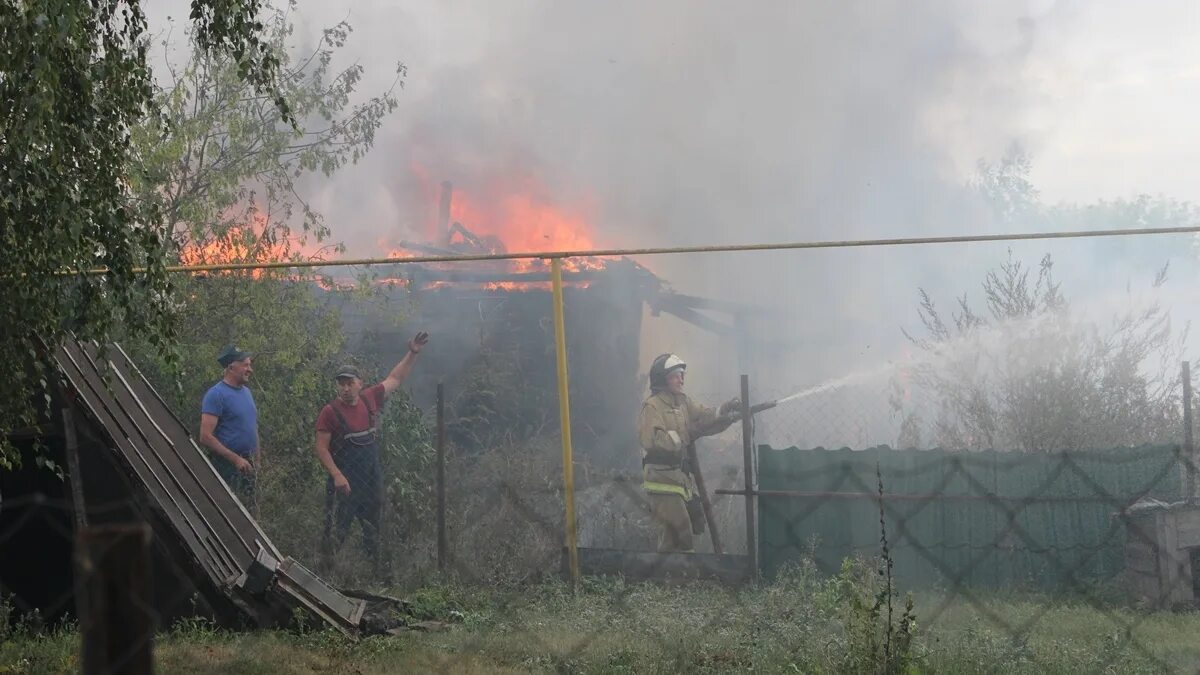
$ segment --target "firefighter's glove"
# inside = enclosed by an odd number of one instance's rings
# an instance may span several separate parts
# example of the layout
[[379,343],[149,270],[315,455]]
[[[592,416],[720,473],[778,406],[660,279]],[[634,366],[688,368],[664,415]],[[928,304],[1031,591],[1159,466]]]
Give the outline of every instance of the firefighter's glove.
[[668,436],[675,445],[677,449],[682,446],[682,441],[681,437],[677,431],[673,430],[670,430],[666,432]]
[[702,535],[705,531],[705,518],[701,501],[698,496],[694,496],[685,503],[688,515],[691,523],[693,535]]
[[739,397],[736,397],[722,404],[719,409],[718,414],[722,416],[732,416],[741,410],[741,401]]

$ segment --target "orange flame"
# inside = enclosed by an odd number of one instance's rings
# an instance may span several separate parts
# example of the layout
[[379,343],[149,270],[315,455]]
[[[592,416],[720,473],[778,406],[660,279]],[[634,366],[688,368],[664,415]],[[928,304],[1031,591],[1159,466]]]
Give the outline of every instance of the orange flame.
[[[182,265],[191,266],[224,264],[277,262],[289,259],[294,252],[291,241],[264,236],[268,231],[268,217],[260,213],[252,213],[249,224],[231,227],[221,235],[202,242],[188,242],[181,246],[178,259]],[[253,278],[261,278],[264,269],[247,270]],[[231,274],[239,271],[226,270],[219,273]]]
[[[549,197],[549,191],[532,177],[498,179],[479,189],[455,187],[452,194],[450,213],[450,232],[439,232],[435,220],[441,188],[423,167],[414,164],[413,172],[419,184],[422,200],[426,205],[423,227],[435,247],[475,253],[584,251],[597,248],[591,223],[593,210],[587,199],[572,205],[561,205]],[[472,271],[490,271],[500,275],[550,273],[548,260],[526,259],[472,264]],[[563,272],[568,275],[584,271],[605,269],[607,259],[595,257],[575,257],[563,259]],[[521,290],[548,289],[551,283],[544,281],[498,281],[475,284],[486,290]],[[394,257],[413,257],[413,250],[393,248],[388,255]],[[590,282],[580,279],[563,279],[571,286],[587,286]],[[438,282],[425,288],[443,288],[458,284]],[[438,265],[442,269],[464,269],[458,265]]]
[[[563,209],[539,199],[532,194],[522,193],[503,196],[498,203],[484,206],[467,193],[456,192],[451,205],[451,221],[462,223],[479,237],[500,241],[504,250],[516,252],[541,252],[591,249],[595,247],[587,217],[577,210]],[[461,235],[455,234],[450,241],[463,240]]]
[[[324,245],[303,235],[295,235],[288,229],[261,212],[251,211],[243,224],[231,226],[223,234],[200,241],[187,241],[180,245],[178,253],[179,263],[186,266],[290,262],[303,260],[312,261],[324,259],[327,253],[338,250],[336,245]],[[262,269],[243,270],[215,270],[196,274],[243,274],[259,280],[269,271]],[[276,269],[270,274],[294,280],[312,278],[305,273]],[[346,282],[321,276],[317,282],[326,287],[346,287]]]

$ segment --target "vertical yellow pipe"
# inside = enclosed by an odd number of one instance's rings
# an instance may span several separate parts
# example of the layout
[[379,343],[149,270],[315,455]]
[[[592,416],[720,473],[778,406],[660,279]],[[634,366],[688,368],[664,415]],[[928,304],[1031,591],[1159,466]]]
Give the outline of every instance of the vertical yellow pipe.
[[577,586],[580,576],[577,543],[573,472],[573,458],[570,419],[569,395],[561,266],[562,258],[552,258],[551,262],[553,297],[553,311],[557,364],[557,378],[562,445],[566,531],[566,544],[568,551],[570,573],[573,584]]

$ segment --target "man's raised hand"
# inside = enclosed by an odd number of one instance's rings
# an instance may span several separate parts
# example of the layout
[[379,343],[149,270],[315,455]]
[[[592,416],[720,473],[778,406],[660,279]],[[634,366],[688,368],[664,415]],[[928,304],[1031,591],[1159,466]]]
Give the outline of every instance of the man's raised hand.
[[429,339],[429,333],[422,331],[419,332],[408,342],[408,350],[414,353],[419,353],[428,341]]

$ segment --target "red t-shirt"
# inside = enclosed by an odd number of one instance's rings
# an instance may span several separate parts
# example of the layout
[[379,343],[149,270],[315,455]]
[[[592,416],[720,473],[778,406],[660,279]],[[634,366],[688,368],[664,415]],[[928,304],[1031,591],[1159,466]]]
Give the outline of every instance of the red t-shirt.
[[[339,398],[335,398],[321,410],[315,428],[319,432],[328,432],[335,439],[346,433],[352,433],[369,430],[371,424],[369,410],[367,402],[363,400],[358,401],[355,405],[348,405]],[[372,404],[370,408],[376,411],[381,410],[386,397],[385,390],[382,383],[363,389],[360,393],[360,399],[366,399]],[[349,428],[344,430],[340,421],[334,410],[334,405],[341,414]]]

